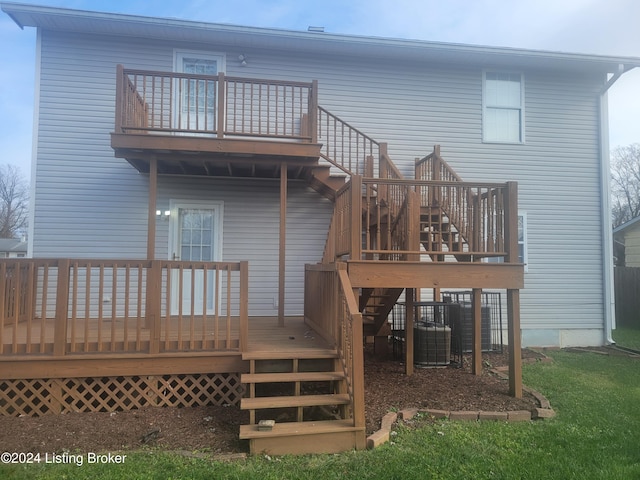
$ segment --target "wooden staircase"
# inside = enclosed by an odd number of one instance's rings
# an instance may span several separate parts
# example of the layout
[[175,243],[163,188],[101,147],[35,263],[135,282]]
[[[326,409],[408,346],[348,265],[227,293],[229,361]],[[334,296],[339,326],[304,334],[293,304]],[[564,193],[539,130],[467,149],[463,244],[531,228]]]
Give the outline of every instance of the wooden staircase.
[[[335,350],[321,350],[317,349],[292,352],[246,352],[242,357],[250,363],[250,372],[242,375],[241,379],[248,396],[241,400],[241,409],[250,411],[250,423],[240,427],[240,438],[249,440],[251,453],[285,454],[334,453],[359,448],[364,439],[364,428],[355,428],[352,416],[353,407],[339,357]],[[271,429],[263,430],[260,424],[261,420],[274,420],[275,424]]]
[[[458,262],[467,262],[471,261],[471,255],[461,253],[469,245],[458,228],[440,207],[428,206],[421,206],[420,213],[420,242],[426,251],[434,251],[449,252]],[[430,254],[432,261],[445,261],[446,253],[439,254]]]
[[337,175],[333,173],[330,165],[317,165],[308,170],[305,179],[311,188],[332,201],[335,197],[335,193],[346,183],[346,175]]
[[398,300],[404,289],[392,288],[377,288],[375,289],[363,289],[360,299],[360,308],[363,315],[363,334],[366,336],[387,336],[391,334],[389,325],[386,321],[389,314]]

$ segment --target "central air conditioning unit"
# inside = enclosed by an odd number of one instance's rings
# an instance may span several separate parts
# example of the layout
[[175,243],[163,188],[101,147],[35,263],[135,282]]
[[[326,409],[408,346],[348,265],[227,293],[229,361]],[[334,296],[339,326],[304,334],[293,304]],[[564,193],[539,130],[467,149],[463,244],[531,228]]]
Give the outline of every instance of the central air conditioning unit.
[[442,366],[449,365],[451,358],[451,328],[443,324],[438,324],[431,322],[418,322],[414,327],[414,364],[421,366]]

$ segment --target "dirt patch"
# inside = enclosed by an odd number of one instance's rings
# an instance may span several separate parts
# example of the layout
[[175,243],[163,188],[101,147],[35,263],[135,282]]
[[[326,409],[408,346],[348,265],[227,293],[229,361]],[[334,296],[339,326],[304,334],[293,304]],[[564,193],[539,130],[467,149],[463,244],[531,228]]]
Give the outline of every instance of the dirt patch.
[[[248,413],[231,406],[211,406],[191,408],[146,408],[127,412],[105,413],[75,413],[37,417],[0,417],[0,445],[2,451],[19,452],[100,452],[130,450],[151,447],[173,450],[202,451],[216,454],[248,451],[248,444],[238,439],[239,425],[248,422]],[[527,395],[522,400],[509,397],[507,382],[487,372],[489,368],[507,365],[507,354],[484,353],[485,372],[480,376],[470,375],[469,358],[463,358],[463,368],[438,368],[416,369],[412,377],[404,376],[404,367],[400,362],[376,358],[367,353],[365,361],[365,387],[367,430],[368,434],[378,429],[383,415],[393,408],[422,407],[447,410],[475,410],[496,411],[529,410],[536,406],[534,398]],[[535,358],[540,355],[524,349],[523,358]]]

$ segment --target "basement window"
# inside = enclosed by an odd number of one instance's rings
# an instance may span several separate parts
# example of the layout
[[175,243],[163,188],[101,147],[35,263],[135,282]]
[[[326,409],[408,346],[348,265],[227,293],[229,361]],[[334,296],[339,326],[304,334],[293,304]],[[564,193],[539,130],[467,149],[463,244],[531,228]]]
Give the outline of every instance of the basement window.
[[522,73],[512,73],[485,71],[483,75],[483,141],[498,143],[524,143],[524,79]]

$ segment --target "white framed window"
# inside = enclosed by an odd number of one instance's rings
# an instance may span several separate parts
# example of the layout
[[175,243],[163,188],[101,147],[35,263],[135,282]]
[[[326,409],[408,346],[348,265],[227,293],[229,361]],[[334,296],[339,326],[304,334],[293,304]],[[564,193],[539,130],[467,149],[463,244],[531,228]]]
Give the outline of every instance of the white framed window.
[[[518,228],[517,232],[518,246],[518,263],[523,264],[525,273],[528,272],[528,249],[527,226],[527,212],[518,212]],[[504,257],[488,257],[484,260],[489,263],[504,263]]]
[[499,143],[524,143],[524,74],[493,71],[484,71],[483,76],[483,141]]

